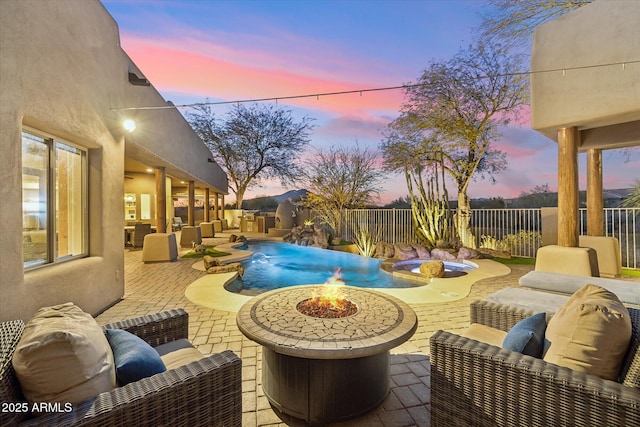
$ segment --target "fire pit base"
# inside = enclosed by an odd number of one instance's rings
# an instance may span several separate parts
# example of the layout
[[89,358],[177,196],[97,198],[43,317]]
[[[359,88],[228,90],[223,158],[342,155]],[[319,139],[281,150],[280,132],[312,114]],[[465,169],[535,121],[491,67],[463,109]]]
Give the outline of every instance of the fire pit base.
[[353,303],[358,309],[353,315],[336,318],[322,318],[310,316],[297,311],[299,303],[327,290],[322,284],[283,288],[262,294],[243,305],[236,318],[238,327],[243,334],[263,346],[262,387],[271,404],[284,413],[317,425],[353,418],[364,414],[381,403],[388,394],[390,379],[389,351],[409,339],[417,329],[417,315],[406,303],[390,295],[365,289],[346,286],[340,287],[341,297]]
[[264,347],[262,356],[263,390],[270,403],[283,413],[302,419],[312,425],[318,425],[350,419],[364,414],[376,407],[387,397],[389,390],[389,351],[370,356],[352,359],[309,359],[285,355]]

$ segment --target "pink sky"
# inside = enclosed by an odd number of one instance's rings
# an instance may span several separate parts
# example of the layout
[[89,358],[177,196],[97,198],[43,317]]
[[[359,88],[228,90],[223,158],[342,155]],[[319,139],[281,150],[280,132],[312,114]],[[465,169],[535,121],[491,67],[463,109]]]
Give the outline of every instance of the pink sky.
[[[380,1],[368,2],[332,1],[282,2],[218,1],[107,0],[103,2],[120,26],[122,47],[164,97],[177,105],[211,101],[230,101],[367,89],[402,85],[416,79],[431,60],[447,60],[471,38],[471,27],[478,26],[480,2],[457,0],[445,2]],[[326,148],[332,145],[356,145],[375,150],[382,139],[382,130],[397,116],[404,95],[401,90],[277,101],[283,106],[292,109],[294,117],[308,116],[317,119],[311,145],[315,148]],[[468,190],[471,197],[514,197],[539,185],[548,184],[553,191],[557,188],[557,147],[554,142],[530,129],[526,111],[520,122],[505,129],[494,147],[507,153],[509,169],[497,177],[496,185],[481,180],[472,182]],[[639,169],[638,150],[626,157],[617,150],[603,155],[604,188],[630,187]],[[404,178],[391,176],[382,188],[380,202],[384,204],[407,194]],[[245,197],[280,194],[288,190],[273,182],[264,182],[261,187],[251,189]],[[580,156],[580,187],[585,188],[584,156]],[[213,106],[215,114],[223,115],[228,106]],[[449,194],[456,194],[452,186]]]

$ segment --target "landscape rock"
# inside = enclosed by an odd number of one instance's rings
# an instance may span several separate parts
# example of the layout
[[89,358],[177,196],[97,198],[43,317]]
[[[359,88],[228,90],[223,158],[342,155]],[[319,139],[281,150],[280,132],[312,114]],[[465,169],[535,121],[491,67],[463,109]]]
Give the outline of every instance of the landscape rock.
[[471,259],[478,258],[479,255],[478,252],[472,249],[465,247],[461,247],[458,253],[458,259]]
[[237,235],[233,234],[231,234],[228,241],[231,243],[236,242],[236,241],[238,237]]
[[374,257],[379,258],[393,258],[395,254],[394,246],[393,245],[383,241],[379,241],[376,245],[375,254],[374,252]]
[[240,263],[234,262],[228,264],[212,266],[206,270],[208,274],[215,274],[233,272],[237,272],[241,278],[244,272],[243,266]]
[[422,245],[413,243],[415,244],[410,245],[416,250],[417,257],[420,259],[430,259],[431,257],[430,253],[428,249]]
[[496,250],[487,248],[478,248],[477,251],[481,255],[486,258],[494,258],[494,257],[510,259],[511,258],[511,254],[509,252]]
[[402,243],[398,243],[394,245],[395,257],[400,260],[406,260],[413,259],[417,258],[417,253],[415,249],[410,245]]
[[329,247],[329,238],[326,232],[321,229],[317,229],[312,225],[305,225],[303,226],[297,226],[291,229],[291,232],[283,236],[283,241],[296,244],[302,246],[308,246],[319,247],[325,249]]
[[200,253],[202,254],[206,253],[206,246],[201,244],[195,246],[194,251],[196,253]]
[[427,278],[439,278],[444,277],[445,272],[444,263],[438,260],[433,261],[427,261],[421,264],[419,268],[421,275]]
[[208,255],[204,255],[203,260],[205,270],[207,270],[211,267],[218,266],[220,265],[219,260],[214,257]]
[[437,260],[448,261],[456,261],[456,256],[446,250],[438,248],[434,248],[431,252],[431,259]]

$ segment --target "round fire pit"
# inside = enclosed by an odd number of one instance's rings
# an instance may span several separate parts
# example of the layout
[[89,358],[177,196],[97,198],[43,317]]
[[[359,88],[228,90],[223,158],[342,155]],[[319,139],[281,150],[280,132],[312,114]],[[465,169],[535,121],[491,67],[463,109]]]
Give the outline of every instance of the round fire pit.
[[[237,314],[237,325],[244,335],[263,346],[262,384],[265,394],[272,405],[283,412],[313,424],[321,424],[348,419],[364,414],[378,405],[386,398],[389,390],[389,350],[408,340],[417,328],[417,316],[407,304],[396,298],[382,293],[349,286],[339,287],[348,309],[342,317],[326,315],[327,310],[314,308],[309,311],[299,310],[301,303],[315,299],[323,289],[322,285],[303,285],[276,290],[262,294],[245,304]],[[318,310],[323,316],[314,315]]]

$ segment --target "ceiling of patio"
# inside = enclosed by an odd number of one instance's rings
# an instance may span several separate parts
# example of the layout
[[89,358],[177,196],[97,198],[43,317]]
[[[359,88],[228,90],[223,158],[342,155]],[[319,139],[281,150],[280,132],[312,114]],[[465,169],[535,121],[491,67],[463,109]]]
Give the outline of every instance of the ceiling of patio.
[[[150,174],[155,174],[155,166],[165,166],[166,170],[167,176],[171,181],[172,190],[174,193],[178,190],[183,189],[187,187],[187,182],[193,178],[176,168],[162,164],[160,159],[156,159],[153,165],[138,161],[129,157],[125,157],[125,177],[133,173]],[[195,181],[195,188],[204,188],[209,186],[204,183],[199,181]],[[151,172],[147,171],[152,168]]]

